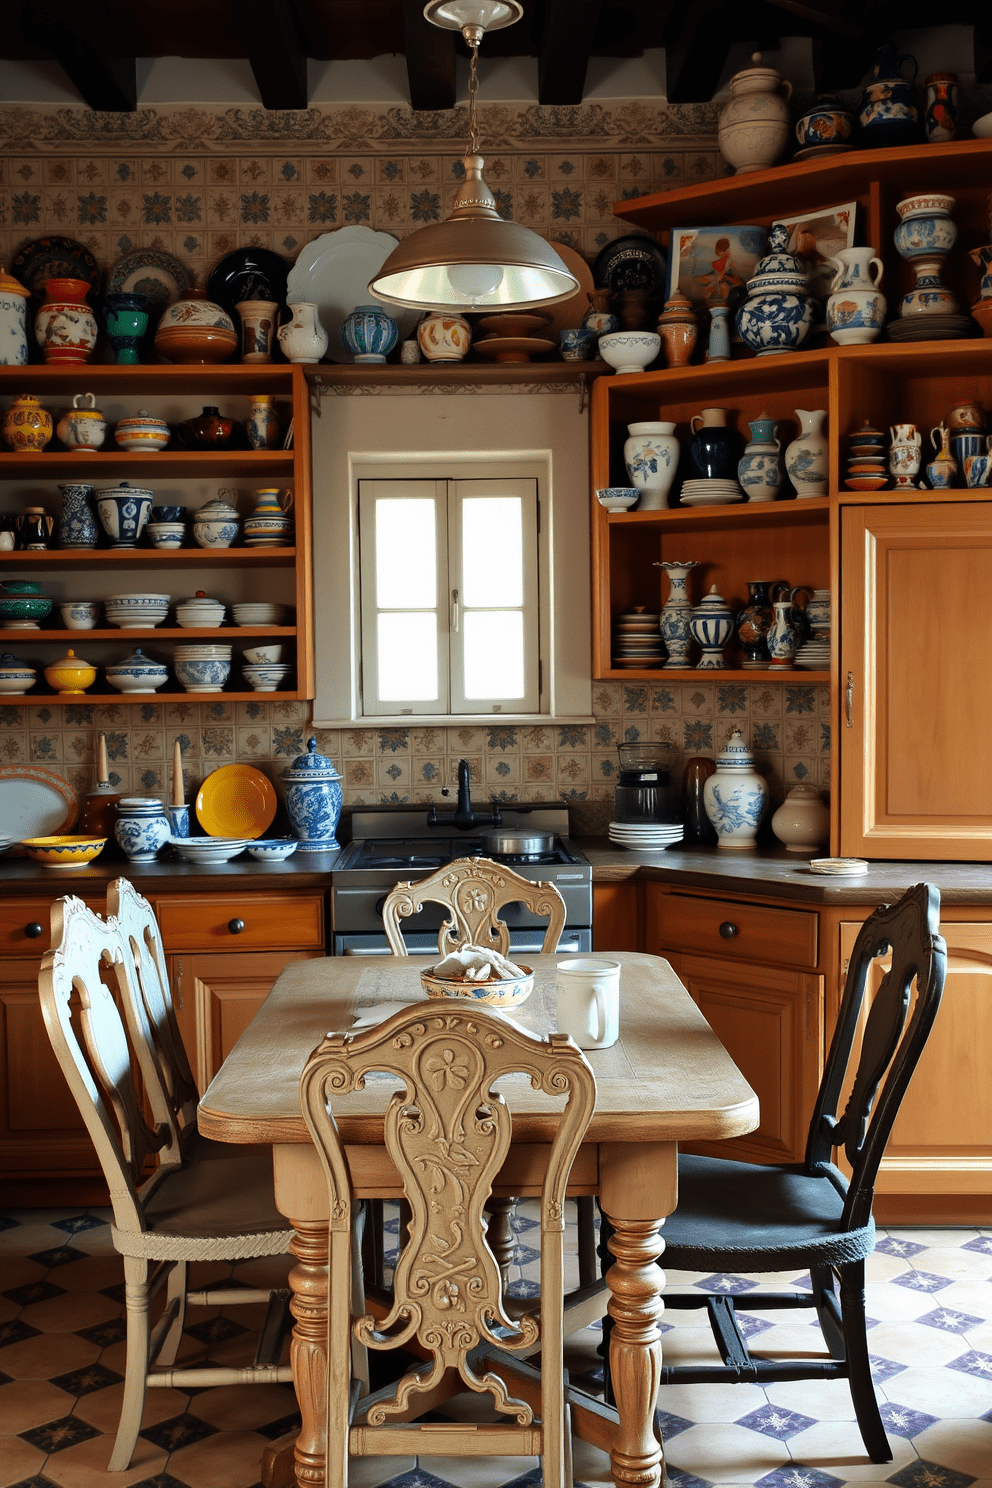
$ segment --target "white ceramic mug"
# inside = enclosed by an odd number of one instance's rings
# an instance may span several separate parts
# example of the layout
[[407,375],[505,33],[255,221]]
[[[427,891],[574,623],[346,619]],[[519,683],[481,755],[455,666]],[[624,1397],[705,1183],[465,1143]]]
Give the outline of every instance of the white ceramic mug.
[[617,1041],[619,1034],[619,992],[620,962],[597,956],[575,956],[558,961],[556,969],[557,1004],[557,1031],[570,1035],[581,1050],[607,1048]]

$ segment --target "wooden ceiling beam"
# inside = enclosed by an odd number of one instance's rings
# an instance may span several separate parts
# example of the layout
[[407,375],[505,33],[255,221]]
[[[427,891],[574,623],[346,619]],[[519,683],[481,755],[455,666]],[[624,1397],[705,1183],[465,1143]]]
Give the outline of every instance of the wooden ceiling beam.
[[137,105],[136,60],[125,31],[110,17],[102,0],[93,0],[93,5],[81,6],[70,0],[52,0],[31,9],[25,17],[24,29],[46,54],[57,62],[90,108],[98,112],[135,112]]
[[302,44],[298,23],[291,0],[238,0],[238,30],[243,37],[246,53],[265,110],[304,110],[308,105],[307,57]]
[[723,73],[739,16],[738,8],[726,0],[691,0],[681,13],[681,20],[672,41],[666,45],[666,96],[670,103],[706,102],[711,99]]
[[424,17],[422,0],[403,0],[404,38],[411,106],[416,112],[454,109],[456,98],[455,47],[457,33],[431,25]]
[[539,103],[543,105],[576,105],[582,102],[594,34],[603,6],[603,0],[546,0],[543,31],[538,56]]
[[992,81],[992,18],[987,11],[982,18],[976,19],[973,36],[975,81],[980,85]]

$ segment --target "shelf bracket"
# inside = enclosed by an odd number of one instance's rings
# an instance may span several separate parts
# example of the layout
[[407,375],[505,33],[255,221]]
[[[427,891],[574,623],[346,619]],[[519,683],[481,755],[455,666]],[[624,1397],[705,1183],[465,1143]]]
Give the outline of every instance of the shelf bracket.
[[330,387],[324,383],[320,375],[315,375],[308,378],[309,396],[310,409],[313,416],[319,419],[321,415],[321,400],[323,395],[330,392]]

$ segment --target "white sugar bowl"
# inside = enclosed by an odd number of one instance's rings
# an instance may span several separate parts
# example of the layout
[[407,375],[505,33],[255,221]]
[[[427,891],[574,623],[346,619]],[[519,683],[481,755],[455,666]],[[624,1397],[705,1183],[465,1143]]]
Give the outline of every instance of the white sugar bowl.
[[205,548],[225,548],[230,546],[239,535],[241,521],[235,505],[225,500],[225,496],[236,497],[236,492],[221,489],[216,496],[196,511],[193,521],[193,536],[198,545]]
[[120,662],[105,668],[105,675],[108,682],[118,690],[126,693],[151,692],[162,686],[168,677],[168,667],[147,657],[139,647],[134,652]]
[[226,612],[225,604],[211,598],[203,591],[198,591],[194,597],[180,601],[176,606],[176,619],[181,628],[195,628],[199,627],[216,628],[223,624]]

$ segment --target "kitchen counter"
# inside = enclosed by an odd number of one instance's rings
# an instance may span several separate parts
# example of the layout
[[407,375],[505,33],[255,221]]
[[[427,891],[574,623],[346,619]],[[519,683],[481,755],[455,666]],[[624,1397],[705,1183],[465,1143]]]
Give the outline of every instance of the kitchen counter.
[[648,880],[726,893],[736,892],[825,906],[872,905],[896,900],[905,889],[923,880],[936,884],[943,905],[992,903],[992,865],[980,863],[907,861],[871,861],[866,876],[835,878],[815,875],[808,869],[808,857],[781,849],[726,850],[679,846],[653,851],[628,851],[600,838],[577,839],[577,844],[592,862],[593,884]]
[[65,893],[102,895],[108,882],[121,877],[127,878],[144,894],[157,890],[219,889],[252,891],[329,888],[329,875],[340,856],[339,852],[295,854],[285,862],[266,864],[244,855],[228,863],[200,866],[186,863],[177,857],[143,864],[116,857],[111,859],[101,856],[92,863],[81,867],[47,868],[24,857],[3,856],[0,860],[0,894],[50,888],[54,898]]

